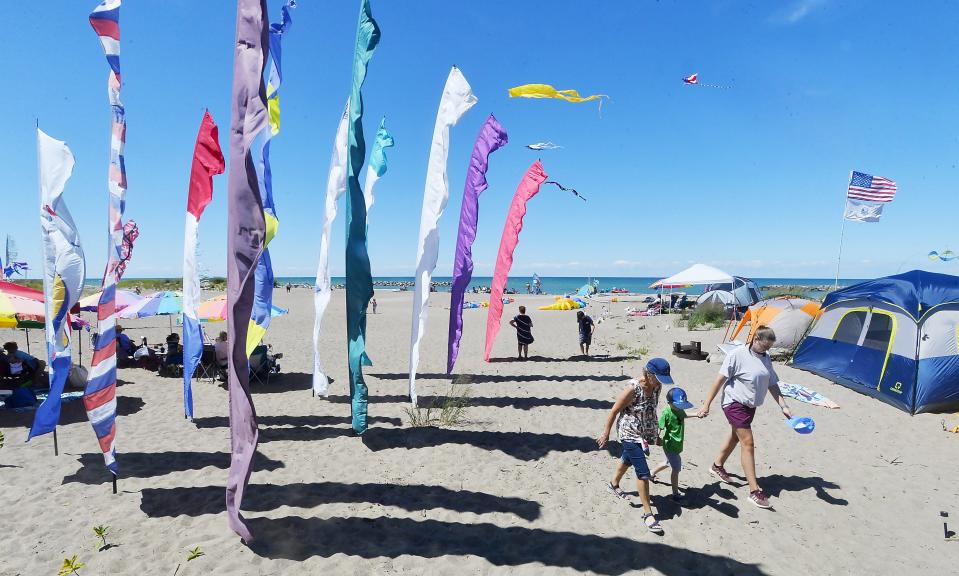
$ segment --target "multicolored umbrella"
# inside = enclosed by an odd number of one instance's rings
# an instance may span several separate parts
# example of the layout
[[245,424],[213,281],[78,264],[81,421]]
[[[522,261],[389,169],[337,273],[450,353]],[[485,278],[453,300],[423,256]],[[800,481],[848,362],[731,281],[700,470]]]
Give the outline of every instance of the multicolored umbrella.
[[[0,280],[0,328],[45,328],[45,316],[44,295],[42,291],[33,289],[10,282]],[[71,325],[75,330],[89,325],[77,316],[70,316]],[[70,312],[78,312],[76,306]]]
[[[139,302],[144,298],[129,290],[116,290],[116,309],[120,311]],[[86,297],[80,299],[79,304],[81,311],[97,311],[99,300],[101,296],[101,292],[97,292]]]
[[138,302],[127,307],[117,315],[121,318],[128,319],[141,318],[159,315],[174,315],[182,313],[182,298],[179,292],[163,291],[143,298]]
[[43,301],[19,297],[0,291],[0,328],[45,328],[45,311]]
[[[199,305],[197,315],[200,322],[216,322],[225,321],[228,316],[227,300],[225,295],[221,295],[205,301]],[[273,305],[271,309],[271,316],[273,318],[287,314],[289,310]]]

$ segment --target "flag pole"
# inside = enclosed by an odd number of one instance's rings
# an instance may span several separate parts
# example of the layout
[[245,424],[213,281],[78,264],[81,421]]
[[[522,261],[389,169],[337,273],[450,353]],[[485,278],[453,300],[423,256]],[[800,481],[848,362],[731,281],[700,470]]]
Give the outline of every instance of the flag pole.
[[838,284],[840,272],[840,267],[844,236],[844,230],[846,218],[845,217],[845,210],[844,212],[842,222],[840,239],[839,244],[839,251],[837,261],[836,276],[834,290],[838,289]]
[[[847,193],[844,199],[842,215],[842,221],[838,255],[837,260],[836,274],[834,290],[838,290],[838,284],[840,272],[841,259],[844,237],[844,231],[846,219],[846,204],[848,200],[849,189],[847,184]],[[850,171],[849,182],[852,183],[852,171]]]

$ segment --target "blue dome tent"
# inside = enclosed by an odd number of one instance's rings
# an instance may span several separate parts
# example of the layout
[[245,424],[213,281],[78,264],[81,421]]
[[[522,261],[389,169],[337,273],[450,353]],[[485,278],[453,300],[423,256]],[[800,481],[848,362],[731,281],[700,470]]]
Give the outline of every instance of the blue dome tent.
[[832,292],[824,300],[820,316],[794,356],[793,365],[880,400],[909,413],[959,411],[959,277],[916,270],[901,274],[867,281]]

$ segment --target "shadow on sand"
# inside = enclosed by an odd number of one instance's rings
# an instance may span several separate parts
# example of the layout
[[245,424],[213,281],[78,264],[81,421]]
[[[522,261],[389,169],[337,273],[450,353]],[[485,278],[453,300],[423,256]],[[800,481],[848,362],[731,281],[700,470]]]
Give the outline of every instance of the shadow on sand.
[[[509,513],[530,522],[540,517],[540,504],[534,501],[465,490],[452,490],[441,486],[423,485],[364,484],[329,482],[284,484],[282,485],[250,485],[243,500],[243,509],[247,511],[265,512],[284,506],[307,508],[334,503],[366,503],[398,507],[408,511],[438,509],[479,514],[490,513]],[[148,488],[142,490],[141,510],[151,517],[197,516],[225,512],[224,488],[220,486],[202,486],[204,487]]]
[[[288,415],[257,415],[257,421],[259,426],[287,426],[302,427],[333,426],[340,425],[351,426],[351,416],[311,415],[298,416]],[[222,428],[229,427],[229,416],[211,416],[209,417],[196,417],[193,421],[197,428]],[[374,416],[369,416],[368,421],[371,425],[377,423],[401,426],[403,421],[399,418]]]
[[[363,443],[372,451],[396,448],[412,449],[434,447],[445,444],[461,444],[470,445],[489,451],[498,451],[517,459],[527,461],[537,460],[552,452],[593,452],[598,450],[595,439],[557,434],[521,432],[478,431],[422,427],[420,428],[370,428],[362,437]],[[610,442],[606,449],[611,454],[618,454],[618,443]]]
[[[198,470],[208,467],[213,467],[225,470],[229,468],[231,455],[225,452],[166,452],[146,453],[140,452],[124,453],[117,453],[117,461],[120,472],[120,479],[132,477],[139,478],[157,477],[189,470]],[[111,482],[111,474],[104,469],[102,454],[89,454],[79,455],[80,470],[63,478],[62,484],[75,483],[95,485]],[[253,470],[272,471],[284,467],[284,463],[269,458],[257,452],[253,461]]]
[[290,516],[276,519],[252,518],[246,520],[256,539],[250,546],[253,552],[263,557],[302,561],[315,556],[326,558],[338,554],[367,558],[413,556],[424,558],[436,558],[448,555],[481,557],[496,566],[518,566],[533,563],[609,575],[652,569],[664,574],[677,574],[759,576],[765,574],[758,566],[739,562],[726,557],[696,552],[656,542],[639,542],[621,537],[604,537],[521,527],[500,527],[489,523],[469,524],[431,520],[420,521],[403,518],[305,518]]
[[[630,376],[623,375],[619,376],[597,375],[542,375],[534,374],[514,375],[462,374],[449,375],[437,373],[417,373],[417,380],[451,380],[452,384],[458,385],[492,383],[508,383],[512,382],[523,383],[546,381],[547,382],[613,382],[630,380]],[[397,380],[408,381],[408,373],[372,373],[368,375],[382,380]]]
[[[78,399],[61,405],[60,426],[88,421],[82,400]],[[36,411],[18,412],[11,410],[0,410],[0,421],[6,427],[16,427],[21,426],[31,428]],[[116,396],[117,404],[117,416],[128,416],[136,413],[143,409],[145,402],[139,397]]]
[[[524,410],[540,407],[568,407],[607,410],[612,409],[613,401],[578,398],[508,397],[484,397],[470,396],[468,403],[470,407],[509,407]],[[371,396],[369,400],[370,404],[387,403],[409,403],[409,396],[402,394],[397,395],[387,395]],[[443,398],[436,396],[421,396],[419,398],[421,406],[427,406],[435,403],[441,405]],[[348,404],[352,401],[349,396],[343,395],[331,395],[324,399],[333,403]]]
[[582,355],[574,355],[564,358],[558,358],[539,356],[530,356],[525,359],[520,359],[514,356],[506,357],[491,357],[488,362],[493,363],[511,363],[540,362],[621,362],[638,359],[630,356],[592,355],[588,356]]
[[837,498],[826,492],[826,488],[839,490],[841,486],[818,477],[784,476],[776,474],[759,478],[760,485],[766,494],[778,498],[783,491],[793,492],[811,489],[815,490],[817,497],[827,503],[834,505],[847,506],[848,500]]

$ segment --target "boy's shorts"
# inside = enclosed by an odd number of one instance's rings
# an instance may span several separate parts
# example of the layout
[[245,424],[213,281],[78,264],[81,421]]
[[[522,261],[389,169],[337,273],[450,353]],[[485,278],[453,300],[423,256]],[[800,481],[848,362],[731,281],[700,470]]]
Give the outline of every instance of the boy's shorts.
[[623,450],[621,460],[625,464],[631,464],[634,468],[637,478],[641,480],[649,480],[651,476],[650,470],[641,444],[623,440],[622,445]]
[[682,459],[680,453],[670,453],[664,451],[667,462],[672,470],[678,471],[682,469]]

